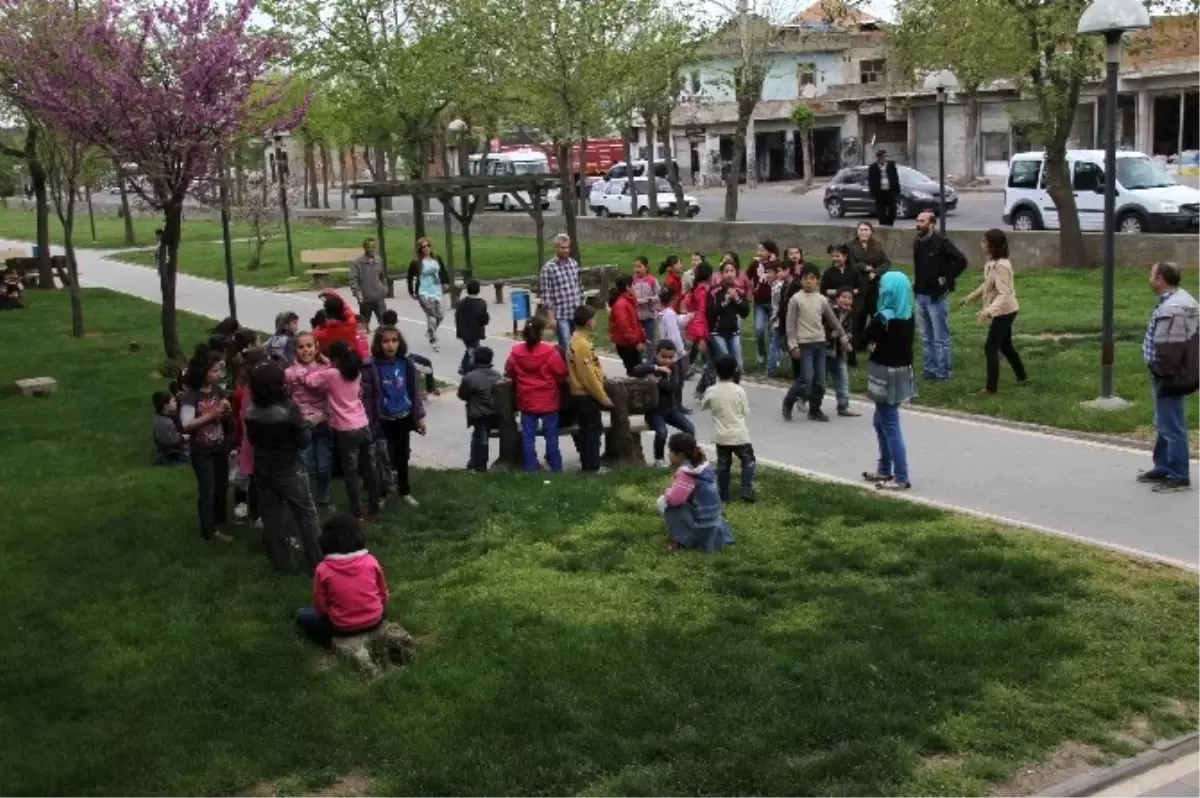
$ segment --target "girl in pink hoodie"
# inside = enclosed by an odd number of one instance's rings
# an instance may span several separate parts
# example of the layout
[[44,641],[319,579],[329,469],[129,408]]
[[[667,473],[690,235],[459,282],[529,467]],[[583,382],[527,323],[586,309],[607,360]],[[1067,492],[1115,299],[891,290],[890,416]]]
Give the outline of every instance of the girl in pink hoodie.
[[294,340],[295,360],[286,370],[286,379],[293,399],[298,406],[305,421],[310,427],[310,443],[301,451],[301,459],[313,483],[313,497],[319,509],[331,510],[330,497],[332,437],[328,421],[327,399],[325,393],[305,385],[304,378],[309,372],[327,367],[317,363],[318,343],[311,332],[304,332],[297,335]]
[[331,645],[333,638],[361,634],[378,628],[384,621],[389,594],[384,573],[377,559],[366,550],[362,525],[355,517],[339,512],[324,523],[320,540],[324,558],[314,571],[312,606],[299,609],[296,614],[296,626],[313,641],[327,647]]
[[[361,384],[362,360],[344,341],[335,341],[330,348],[329,359],[334,366],[309,371],[302,378],[303,385],[325,395],[328,401],[329,423],[339,454],[350,512],[358,518],[373,518],[379,512],[380,496],[374,453],[374,442],[366,411],[361,399]],[[361,477],[367,492],[367,505],[365,512],[361,502],[358,482],[361,463],[362,467]],[[318,355],[318,363],[324,359]]]

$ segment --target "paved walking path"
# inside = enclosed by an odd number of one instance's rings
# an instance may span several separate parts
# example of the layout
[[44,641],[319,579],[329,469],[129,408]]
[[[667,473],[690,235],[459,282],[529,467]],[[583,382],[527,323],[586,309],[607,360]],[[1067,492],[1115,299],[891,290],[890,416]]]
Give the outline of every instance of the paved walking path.
[[[906,409],[902,415],[914,488],[905,498],[1156,558],[1196,570],[1200,549],[1197,533],[1199,512],[1196,492],[1160,496],[1133,481],[1138,471],[1150,466],[1146,451],[999,426],[978,421],[943,417]],[[875,466],[876,441],[867,404],[855,404],[864,417],[851,419],[834,418],[828,425],[806,421],[801,413],[790,425],[780,419],[782,388],[748,383],[745,387],[752,405],[751,431],[758,459],[827,480],[859,484],[859,473]],[[157,276],[152,269],[120,263],[98,251],[78,252],[83,284],[101,286],[155,302],[161,298]],[[305,322],[320,305],[314,294],[283,294],[238,286],[237,299],[240,320],[258,329],[271,330],[276,312],[295,310]],[[442,352],[434,353],[423,339],[424,319],[416,303],[404,296],[388,303],[399,313],[401,327],[413,350],[431,357],[436,374],[453,381],[462,349],[453,336],[452,317],[442,329]],[[455,450],[465,466],[467,439],[461,408],[451,397],[434,405],[436,427],[457,430],[458,438],[446,442],[440,434],[414,444],[414,455],[421,459],[443,464]],[[180,275],[178,289],[178,308],[214,318],[227,316],[226,288],[222,283]],[[507,305],[489,304],[493,318],[489,331],[503,336],[512,329]],[[488,341],[501,365],[513,341],[495,336]],[[691,415],[701,441],[711,438],[711,425],[702,412]],[[622,373],[619,361],[606,358],[605,369],[613,375]],[[20,244],[0,240],[0,247]]]
[[1137,796],[1141,798],[1194,798],[1200,794],[1200,755],[1194,752],[1177,760],[1170,762],[1093,794],[1095,798],[1100,798]]

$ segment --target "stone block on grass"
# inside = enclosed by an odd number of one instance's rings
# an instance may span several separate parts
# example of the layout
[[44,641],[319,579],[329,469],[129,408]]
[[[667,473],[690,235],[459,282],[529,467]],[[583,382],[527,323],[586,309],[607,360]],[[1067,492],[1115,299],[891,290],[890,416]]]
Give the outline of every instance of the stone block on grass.
[[40,397],[47,397],[55,393],[57,387],[57,383],[55,379],[50,377],[35,377],[15,381],[16,388],[24,395],[30,395]]
[[398,624],[387,620],[379,629],[362,634],[346,637],[334,638],[334,648],[339,657],[344,658],[369,675],[374,676],[379,675],[390,666],[404,667],[412,663],[415,655],[415,644],[411,635]]

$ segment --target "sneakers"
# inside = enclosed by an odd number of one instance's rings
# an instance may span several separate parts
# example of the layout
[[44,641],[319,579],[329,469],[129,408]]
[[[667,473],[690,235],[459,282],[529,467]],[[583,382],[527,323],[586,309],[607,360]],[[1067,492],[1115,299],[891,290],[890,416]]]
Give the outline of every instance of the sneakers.
[[405,504],[411,507],[418,507],[419,503],[410,493],[401,497],[401,501]]
[[668,467],[668,462],[663,459],[658,459],[653,462],[653,467],[657,469],[663,469]]
[[912,488],[911,482],[900,482],[893,480],[890,481],[880,482],[875,485],[875,489],[883,491],[906,491]]
[[226,533],[217,530],[214,534],[212,539],[218,542],[224,543],[228,544],[233,542],[234,538]]
[[237,503],[234,508],[234,517],[237,522],[243,522],[248,516],[248,505],[245,503]]
[[790,422],[793,420],[793,407],[785,403],[782,407],[782,416],[785,421]]
[[602,466],[595,472],[596,475],[601,476],[610,473],[610,469],[606,467]]
[[1170,493],[1187,491],[1191,489],[1190,480],[1181,480],[1173,478],[1167,478],[1157,484],[1152,488],[1153,492],[1160,493]]
[[837,413],[838,417],[848,417],[846,418],[860,417],[861,414],[853,411],[848,408],[838,408]]
[[1168,476],[1165,472],[1153,469],[1139,473],[1135,480],[1139,483],[1148,484],[1156,484],[1164,482],[1168,480]]

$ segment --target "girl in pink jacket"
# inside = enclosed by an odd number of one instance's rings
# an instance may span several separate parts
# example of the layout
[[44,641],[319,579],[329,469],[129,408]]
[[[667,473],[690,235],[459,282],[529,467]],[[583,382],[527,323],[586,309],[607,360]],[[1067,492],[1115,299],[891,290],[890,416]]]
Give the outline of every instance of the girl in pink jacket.
[[319,509],[330,510],[330,502],[332,435],[328,422],[328,411],[326,395],[322,391],[309,387],[304,381],[305,376],[312,371],[328,367],[317,363],[318,343],[311,332],[304,332],[297,335],[294,341],[295,362],[286,369],[286,377],[292,397],[310,428],[311,441],[301,452],[301,459],[313,483],[313,497]]
[[299,609],[296,614],[296,626],[313,641],[328,647],[335,637],[352,636],[377,629],[384,622],[389,593],[384,574],[378,560],[365,549],[365,538],[362,526],[355,517],[339,512],[324,523],[320,540],[324,558],[315,571],[313,579],[312,606]]

